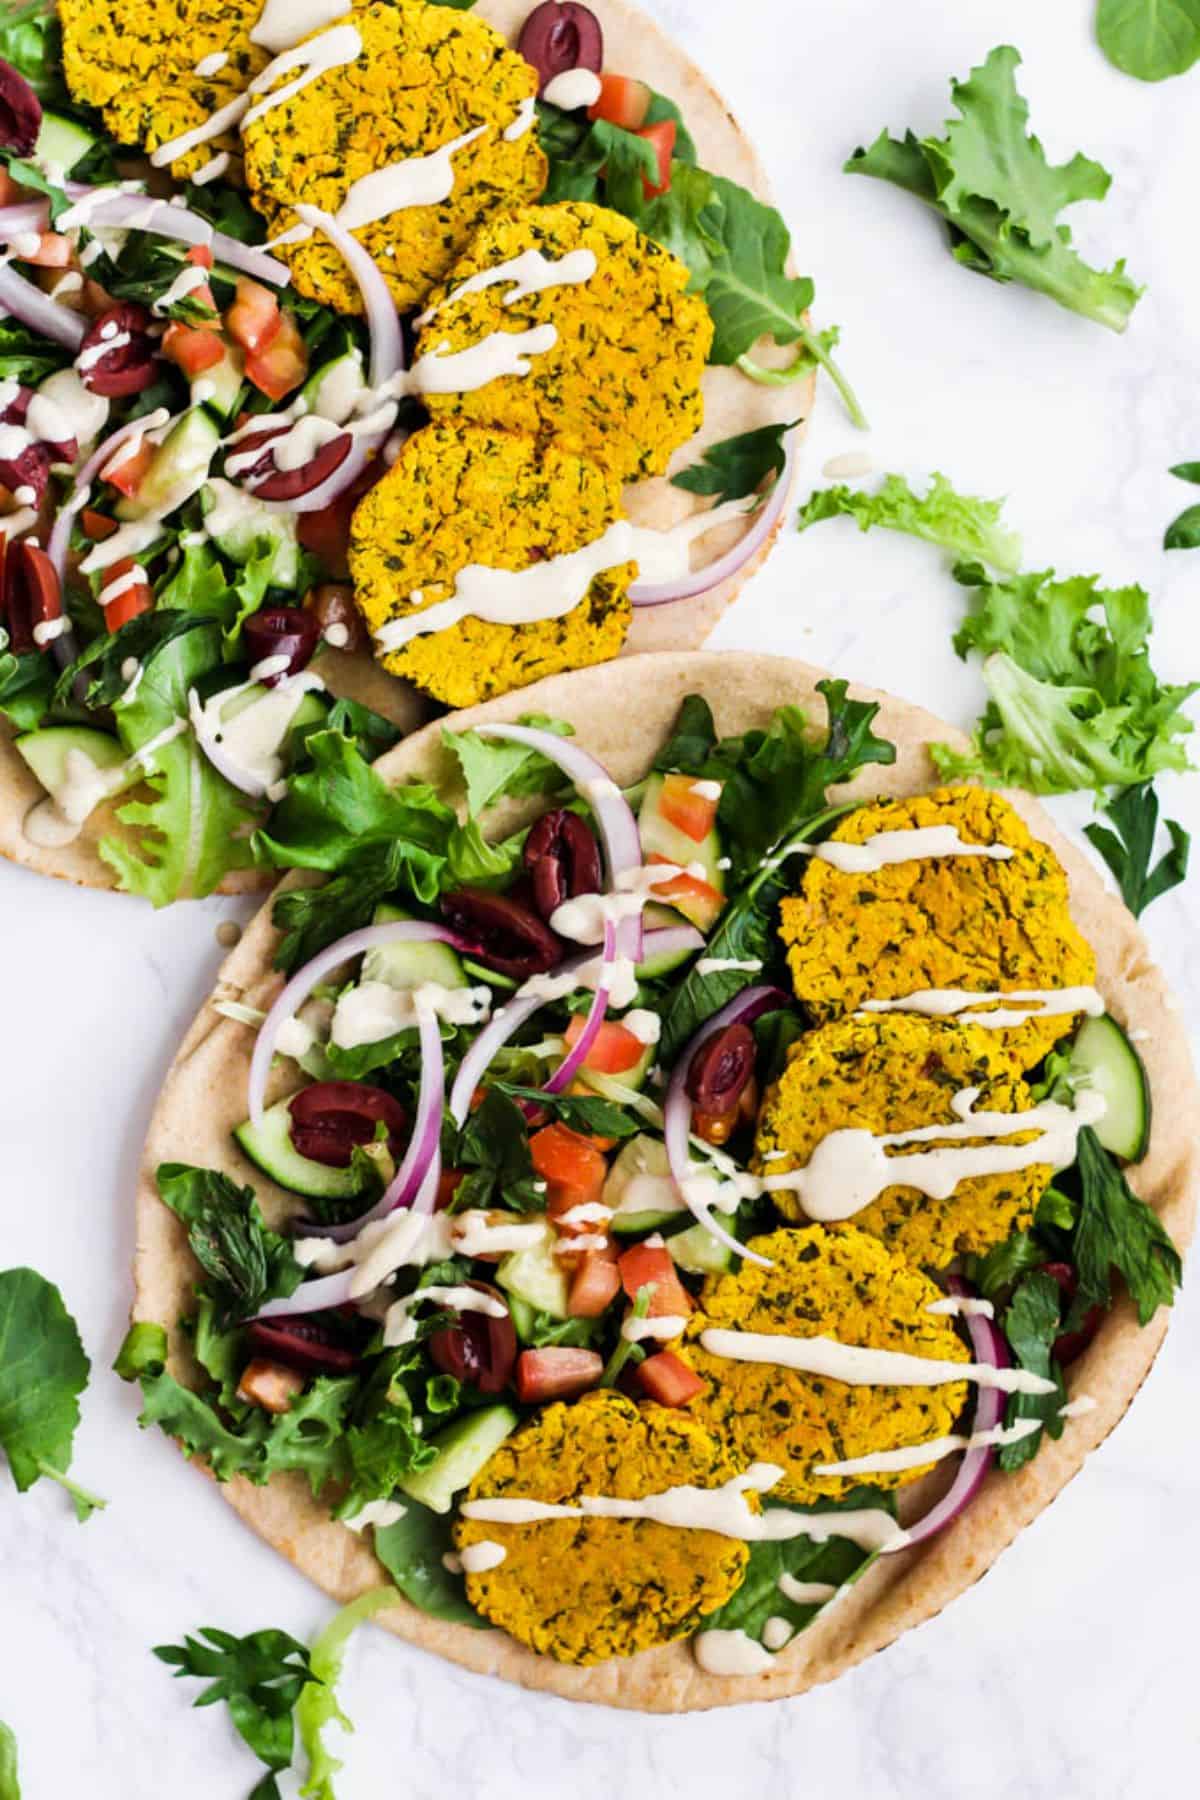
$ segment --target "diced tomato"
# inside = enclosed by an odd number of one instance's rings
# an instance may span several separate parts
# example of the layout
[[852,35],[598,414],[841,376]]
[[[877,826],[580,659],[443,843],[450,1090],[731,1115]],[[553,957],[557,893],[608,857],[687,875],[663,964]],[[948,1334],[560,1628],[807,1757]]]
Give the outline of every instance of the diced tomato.
[[643,125],[653,97],[652,90],[645,82],[618,74],[604,74],[600,76],[601,85],[600,94],[595,102],[588,110],[588,119],[606,121],[630,131],[636,131]]
[[645,1359],[638,1369],[639,1386],[647,1397],[665,1406],[683,1408],[705,1390],[705,1382],[693,1369],[671,1351],[662,1351]]
[[37,249],[31,254],[22,254],[19,260],[37,267],[55,269],[65,269],[72,261],[73,247],[70,239],[51,232],[41,234]]
[[464,1171],[453,1168],[443,1169],[439,1177],[435,1199],[435,1211],[444,1210],[450,1205],[459,1186],[464,1177]]
[[256,1405],[273,1414],[281,1414],[289,1411],[293,1401],[306,1385],[304,1375],[285,1365],[259,1357],[248,1364],[242,1375],[237,1390],[237,1397],[245,1403]]
[[189,381],[224,360],[225,348],[217,329],[208,325],[193,325],[174,320],[168,327],[162,342],[163,354],[178,366]]
[[284,312],[281,316],[280,326],[266,349],[247,354],[245,372],[249,380],[273,401],[281,401],[306,379],[308,372],[308,354],[303,338],[292,316]]
[[273,291],[247,277],[240,277],[237,282],[235,300],[226,313],[225,324],[230,335],[247,353],[254,354],[265,351],[279,334],[283,324],[283,314]]
[[689,1314],[692,1308],[691,1298],[679,1279],[666,1247],[640,1243],[633,1246],[622,1254],[618,1264],[622,1285],[628,1298],[635,1302],[640,1288],[652,1284],[654,1290],[650,1297],[648,1317]]
[[621,1289],[620,1273],[615,1262],[606,1252],[588,1251],[579,1256],[571,1285],[568,1303],[568,1313],[574,1317],[592,1318],[602,1315]]
[[[136,448],[123,456],[118,448],[117,460],[106,466],[104,478],[108,484],[127,497],[134,496],[156,456],[157,448],[154,444],[144,441]],[[105,531],[104,536],[111,535]]]
[[584,1349],[560,1346],[523,1351],[517,1359],[515,1381],[518,1399],[525,1405],[557,1399],[571,1398],[597,1385],[603,1370],[603,1361],[598,1353]]
[[214,254],[210,246],[204,245],[194,245],[187,251],[186,260],[194,266],[201,267],[211,270],[214,265]]
[[6,169],[0,168],[0,205],[10,205],[19,201],[23,193],[23,189],[11,176]]
[[84,508],[80,516],[82,532],[91,542],[101,542],[114,534],[119,528],[117,521],[90,508]]
[[658,170],[657,181],[651,181],[644,173],[642,178],[645,195],[649,199],[667,192],[671,184],[672,164],[677,134],[676,120],[668,118],[643,127],[634,134],[650,144],[657,160]]
[[719,803],[719,795],[712,799],[703,789],[705,784],[697,782],[695,778],[680,774],[670,774],[665,777],[659,801],[658,809],[665,820],[699,844],[714,829]]
[[[630,1031],[620,1023],[606,1021],[602,1023],[584,1059],[583,1067],[607,1074],[618,1075],[629,1071],[642,1059],[646,1046]],[[572,1047],[579,1041],[586,1024],[584,1015],[578,1014],[572,1017],[565,1034],[568,1047]]]
[[[105,587],[100,590],[107,631],[114,633],[135,617],[152,609],[154,601],[153,590],[141,566],[132,559],[124,558],[114,562],[106,573]],[[104,590],[110,585],[114,586],[136,571],[140,579],[125,588],[107,605],[103,604]]]
[[[725,904],[725,897],[720,891],[699,877],[684,872],[655,884],[653,890],[654,896],[670,903],[701,931],[708,932],[716,921]],[[651,853],[647,859],[649,864],[669,862],[669,858]]]
[[547,1206],[568,1210],[571,1206],[599,1200],[608,1170],[604,1158],[591,1140],[559,1123],[555,1122],[532,1134],[529,1145],[534,1168],[538,1176],[546,1182]]

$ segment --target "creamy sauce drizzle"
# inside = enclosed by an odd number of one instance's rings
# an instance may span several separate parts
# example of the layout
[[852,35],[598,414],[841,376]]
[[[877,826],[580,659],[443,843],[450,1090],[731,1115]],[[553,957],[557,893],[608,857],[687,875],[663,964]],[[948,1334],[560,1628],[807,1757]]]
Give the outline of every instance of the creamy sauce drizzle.
[[810,854],[846,873],[875,873],[887,866],[918,860],[951,856],[983,858],[991,860],[1010,860],[1015,853],[1010,846],[965,843],[955,826],[931,826],[873,833],[861,845],[828,841],[813,848]]
[[455,153],[480,137],[488,127],[481,125],[457,137],[426,155],[409,157],[368,173],[351,185],[336,215],[337,222],[348,230],[358,229],[410,207],[439,205],[449,199],[454,189],[456,176],[452,159]]
[[545,101],[566,111],[572,111],[593,105],[599,97],[602,85],[599,76],[592,70],[581,67],[564,71],[553,77],[544,90],[542,97]]
[[807,1605],[822,1605],[832,1599],[838,1591],[834,1585],[827,1583],[801,1581],[785,1572],[779,1578],[777,1585],[780,1592],[794,1604],[802,1606]]
[[307,692],[323,690],[324,684],[316,674],[306,671],[280,682],[237,711],[234,703],[258,684],[253,680],[219,691],[202,704],[194,688],[188,692],[189,715],[199,745],[207,753],[215,747],[244,774],[246,792],[273,799],[280,798],[278,790],[284,769],[283,744]]
[[547,257],[540,249],[530,248],[505,262],[468,277],[436,306],[417,316],[416,325],[425,326],[439,313],[469,295],[510,281],[512,285],[502,299],[502,305],[510,306],[535,294],[558,286],[583,284],[596,273],[597,259],[594,252],[588,249],[577,249],[557,258]]
[[500,1565],[506,1559],[507,1551],[505,1547],[491,1540],[482,1540],[464,1548],[458,1556],[462,1572],[467,1574],[484,1573]]
[[961,1451],[1015,1444],[1041,1428],[1041,1421],[1034,1419],[1019,1419],[1010,1426],[1000,1425],[969,1435],[952,1434],[921,1444],[902,1447],[816,1467],[814,1473],[821,1476],[851,1476],[881,1473],[903,1472],[935,1463]]
[[431,1015],[454,1025],[479,1025],[488,1017],[493,991],[485,986],[451,989],[430,981],[412,989],[398,989],[385,982],[367,980],[341,993],[332,1018],[331,1039],[338,1048],[347,1049],[378,1042],[417,1025],[423,1015]]
[[508,1310],[504,1302],[492,1295],[467,1285],[453,1286],[430,1285],[419,1289],[390,1306],[385,1316],[383,1338],[385,1347],[397,1347],[411,1342],[417,1335],[418,1323],[413,1315],[418,1306],[426,1302],[458,1312],[477,1312],[493,1318],[506,1318]]
[[635,1343],[648,1339],[659,1341],[669,1341],[679,1336],[687,1326],[687,1319],[683,1316],[666,1315],[639,1318],[630,1313],[623,1321],[620,1334],[625,1341]]
[[710,1354],[731,1360],[773,1364],[852,1385],[935,1386],[964,1381],[1010,1393],[1044,1394],[1054,1391],[1054,1382],[1023,1369],[923,1357],[900,1352],[849,1345],[821,1336],[808,1337],[707,1328],[700,1333],[700,1343]]
[[994,1318],[994,1304],[986,1299],[964,1296],[948,1295],[928,1304],[925,1309],[928,1313],[954,1317],[968,1317],[977,1316],[989,1319]]
[[696,1634],[692,1641],[693,1653],[697,1662],[707,1673],[725,1677],[760,1673],[773,1668],[774,1658],[766,1648],[740,1629],[711,1628]]
[[312,32],[330,25],[347,12],[348,0],[265,0],[258,20],[250,33],[250,40],[274,55],[293,48]]
[[[1105,1012],[1105,1001],[1094,986],[1077,986],[1047,990],[973,991],[958,988],[919,990],[903,997],[883,1000],[874,999],[861,1002],[858,1011],[872,1013],[909,1012],[931,1017],[965,1016],[968,1024],[988,1029],[1016,1028],[1034,1019],[1080,1013],[1097,1018]],[[1012,1004],[977,1013],[975,1008],[1000,1001]]]
[[28,841],[43,847],[58,848],[77,840],[86,819],[97,806],[114,795],[136,775],[148,769],[159,752],[187,729],[187,720],[177,719],[115,768],[100,769],[82,750],[75,748],[68,751],[64,764],[66,780],[54,795],[36,803],[23,822],[22,830]]

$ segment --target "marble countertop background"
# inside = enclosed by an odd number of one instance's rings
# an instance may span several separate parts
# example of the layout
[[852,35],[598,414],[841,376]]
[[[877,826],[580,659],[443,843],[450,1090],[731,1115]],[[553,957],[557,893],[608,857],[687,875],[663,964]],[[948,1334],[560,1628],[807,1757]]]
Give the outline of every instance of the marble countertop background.
[[[1200,558],[1160,553],[1163,525],[1191,497],[1165,470],[1200,453],[1200,266],[1194,190],[1200,159],[1200,72],[1152,89],[1118,75],[1093,46],[1087,1],[844,0],[799,9],[787,0],[657,0],[654,11],[717,80],[759,144],[817,292],[816,319],[842,325],[841,355],[875,428],[864,441],[823,390],[803,457],[802,495],[834,454],[866,448],[878,469],[943,470],[966,492],[1010,495],[1010,520],[1025,533],[1028,563],[1145,582],[1156,596],[1156,661],[1168,676],[1200,673]],[[577,1708],[459,1672],[375,1632],[354,1646],[342,1696],[360,1729],[346,1744],[343,1800],[556,1800],[630,1793],[701,1800],[736,1793],[856,1800],[1148,1800],[1195,1784],[1200,1759],[1193,1618],[1200,1607],[1194,1524],[1200,1507],[1200,1451],[1195,1430],[1200,1304],[1185,1290],[1165,1348],[1127,1422],[987,1577],[941,1616],[833,1687],[794,1701],[672,1720]],[[0,1714],[19,1736],[25,1800],[88,1794],[94,1800],[242,1800],[257,1776],[220,1709],[198,1714],[148,1648],[210,1623],[241,1632],[272,1624],[308,1637],[328,1613],[324,1599],[253,1539],[164,1439],[135,1431],[135,1397],[106,1372],[122,1336],[127,1300],[133,1175],[158,1078],[220,959],[213,927],[237,908],[215,901],[158,917],[120,897],[78,893],[0,867],[5,1014],[0,1113],[4,1263],[30,1262],[60,1283],[95,1361],[75,1469],[113,1503],[83,1529],[47,1484],[20,1499],[0,1475]],[[1122,340],[1021,291],[980,280],[951,262],[933,219],[899,192],[839,173],[844,156],[883,127],[933,129],[947,113],[948,84],[1002,40],[1019,45],[1034,124],[1055,161],[1083,148],[1113,170],[1111,198],[1074,214],[1079,245],[1097,263],[1123,255],[1150,291]],[[949,648],[961,603],[936,551],[841,523],[785,540],[721,626],[713,645],[789,652],[907,696],[964,725],[979,711],[980,685]],[[1199,1008],[1192,885],[1155,906],[1148,931],[1186,1006]],[[1168,809],[1200,831],[1200,777],[1165,784]]]

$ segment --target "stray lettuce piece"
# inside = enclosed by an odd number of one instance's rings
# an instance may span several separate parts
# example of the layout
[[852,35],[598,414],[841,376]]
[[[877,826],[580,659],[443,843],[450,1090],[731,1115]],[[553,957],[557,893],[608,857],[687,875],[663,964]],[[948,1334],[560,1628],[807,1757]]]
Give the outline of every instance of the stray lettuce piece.
[[1156,82],[1187,71],[1200,57],[1200,0],[1099,0],[1096,18],[1097,39],[1105,55],[1118,69],[1145,82]]
[[965,266],[1000,282],[1018,281],[1114,331],[1123,331],[1142,290],[1126,275],[1123,261],[1106,272],[1088,266],[1072,246],[1070,228],[1057,217],[1065,207],[1083,200],[1103,200],[1112,179],[1102,167],[1079,153],[1064,165],[1050,165],[1039,140],[1028,132],[1028,106],[1014,83],[1020,56],[1012,46],[999,46],[962,82],[952,82],[950,92],[961,117],[947,122],[945,138],[918,138],[911,131],[900,141],[883,132],[869,149],[858,148],[845,165],[846,172],[873,176],[904,188],[930,205],[948,224],[952,255]]
[[17,1754],[17,1745],[15,1736],[10,1728],[0,1720],[0,1800],[21,1800]]
[[[475,729],[456,732],[443,727],[442,744],[457,760],[466,792],[468,811],[473,820],[503,797],[551,794],[566,783],[561,770],[538,751],[524,744],[482,737]],[[518,723],[565,737],[573,734],[567,723],[540,715],[524,715]]]
[[344,696],[334,699],[327,716],[327,728],[338,732],[354,742],[361,752],[370,759],[381,755],[398,741],[402,734],[398,726],[388,719],[360,702]]
[[[51,707],[54,687],[54,673],[50,659],[36,651],[17,655],[8,648],[8,635],[0,628],[0,713],[19,731],[33,730],[40,726]],[[0,379],[5,378],[0,368]]]
[[[1164,535],[1163,546],[1165,550],[1182,549],[1188,550],[1200,547],[1200,505],[1194,505],[1187,508],[1176,517],[1168,527]],[[1200,462],[1187,462],[1171,466],[1169,473],[1191,484],[1200,484]]]
[[517,1212],[542,1212],[545,1206],[545,1193],[539,1186],[533,1166],[525,1118],[516,1102],[490,1084],[479,1107],[469,1114],[460,1134],[451,1166],[466,1171],[455,1192],[451,1210],[460,1211],[475,1208],[504,1207]]
[[19,1493],[27,1490],[42,1476],[60,1484],[70,1496],[80,1522],[107,1503],[78,1485],[68,1475],[79,1418],[78,1398],[86,1386],[91,1368],[77,1330],[57,1288],[29,1267],[0,1271],[0,1445]]
[[190,1249],[208,1278],[219,1327],[254,1316],[268,1300],[293,1294],[305,1272],[295,1259],[289,1240],[267,1228],[251,1187],[239,1187],[224,1173],[183,1164],[160,1164],[155,1175],[161,1199],[187,1228]]
[[198,1678],[210,1683],[192,1704],[200,1708],[224,1701],[238,1734],[271,1773],[255,1790],[250,1800],[277,1800],[278,1788],[272,1776],[290,1767],[294,1750],[294,1710],[306,1685],[319,1680],[310,1667],[310,1651],[287,1632],[267,1628],[241,1638],[216,1628],[202,1628],[195,1637],[186,1637],[183,1644],[155,1646],[152,1654],[174,1670],[176,1678]]
[[492,1077],[487,1085],[514,1100],[529,1102],[570,1128],[583,1134],[620,1140],[636,1135],[642,1127],[615,1103],[599,1096],[575,1095],[568,1093],[550,1094],[541,1089],[522,1086]]
[[1021,1368],[1055,1383],[1054,1389],[1046,1394],[1017,1393],[1011,1396],[1006,1412],[1006,1424],[1011,1426],[1020,1420],[1038,1419],[1041,1428],[1012,1443],[1002,1445],[997,1456],[1001,1468],[1012,1473],[1034,1458],[1045,1430],[1053,1439],[1061,1436],[1065,1424],[1059,1413],[1067,1398],[1061,1371],[1052,1356],[1053,1346],[1061,1331],[1061,1289],[1050,1275],[1037,1270],[1026,1275],[1017,1287],[1003,1319],[1003,1332]]
[[715,443],[703,450],[700,460],[671,477],[672,484],[688,492],[713,498],[717,504],[758,494],[766,481],[766,490],[758,497],[765,498],[783,472],[786,460],[786,436],[800,421],[792,421],[758,428]]
[[961,656],[974,649],[984,654],[983,674],[991,696],[969,752],[961,754],[941,744],[931,751],[939,771],[949,779],[976,777],[1010,783],[1041,794],[1128,786],[1149,779],[1162,770],[1189,767],[1181,739],[1193,729],[1182,708],[1199,684],[1163,685],[1149,664],[1150,607],[1143,588],[1100,589],[1095,576],[1056,580],[1051,570],[993,583],[977,564],[955,570],[958,580],[974,590],[973,609],[953,640]]
[[1160,1305],[1171,1305],[1182,1275],[1180,1254],[1153,1209],[1131,1191],[1123,1172],[1089,1126],[1079,1133],[1077,1163],[1082,1197],[1074,1244],[1074,1258],[1080,1283],[1067,1322],[1067,1330],[1076,1330],[1092,1306],[1112,1303],[1111,1275],[1114,1269],[1120,1273],[1136,1306],[1140,1325],[1147,1325]]
[[843,515],[854,519],[863,533],[876,526],[903,532],[948,549],[961,559],[979,560],[1009,575],[1020,569],[1022,550],[1020,537],[1001,523],[1002,502],[958,494],[946,477],[934,471],[924,497],[914,493],[903,475],[887,474],[877,492],[871,493],[841,485],[815,491],[800,511],[798,522],[801,531],[818,522]]
[[136,1322],[129,1330],[114,1361],[113,1370],[123,1381],[134,1381],[145,1375],[159,1375],[165,1367],[168,1353],[168,1341],[165,1329],[158,1324],[147,1322]]
[[1084,827],[1085,834],[1105,861],[1119,885],[1124,902],[1134,917],[1138,917],[1152,902],[1185,881],[1190,856],[1191,836],[1176,820],[1164,822],[1171,844],[1151,868],[1160,805],[1151,783],[1145,782],[1124,789],[1103,808],[1116,830],[1095,823]]
[[299,1792],[308,1800],[337,1800],[332,1780],[343,1765],[327,1747],[324,1737],[325,1727],[334,1722],[347,1732],[353,1731],[352,1723],[338,1703],[335,1688],[342,1673],[348,1640],[358,1626],[386,1607],[397,1604],[396,1589],[386,1586],[370,1590],[340,1610],[313,1641],[309,1657],[309,1677],[299,1694],[294,1711],[302,1746],[309,1763],[308,1775]]
[[454,1549],[451,1531],[454,1517],[440,1514],[406,1498],[404,1515],[390,1526],[374,1528],[374,1552],[406,1599],[420,1610],[447,1622],[486,1629],[487,1623],[468,1603],[462,1574],[448,1571],[442,1558]]

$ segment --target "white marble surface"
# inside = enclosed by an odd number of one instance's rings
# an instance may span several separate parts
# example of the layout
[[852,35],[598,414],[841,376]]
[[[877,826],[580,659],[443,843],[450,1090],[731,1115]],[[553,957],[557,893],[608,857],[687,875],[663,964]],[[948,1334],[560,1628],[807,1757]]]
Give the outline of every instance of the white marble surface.
[[[1200,74],[1150,90],[1112,72],[1089,41],[1086,0],[1049,6],[1028,0],[850,0],[798,9],[787,0],[659,0],[661,16],[717,78],[759,141],[818,292],[817,317],[842,323],[844,358],[876,428],[867,446],[880,468],[943,469],[967,490],[1007,494],[1034,561],[1149,583],[1157,597],[1157,659],[1173,675],[1198,672],[1200,559],[1159,554],[1162,525],[1189,496],[1164,474],[1169,463],[1200,454],[1195,171],[1200,164]],[[668,1721],[580,1709],[457,1672],[375,1633],[357,1644],[343,1695],[360,1728],[347,1747],[344,1800],[452,1800],[749,1793],[880,1800],[1122,1800],[1194,1787],[1200,1756],[1194,1689],[1200,1458],[1195,1429],[1200,1309],[1186,1292],[1162,1357],[1126,1423],[1046,1516],[949,1611],[831,1689],[791,1702]],[[127,1301],[131,1179],[157,1078],[217,963],[217,903],[156,918],[122,898],[73,893],[4,866],[0,886],[6,1018],[1,1110],[4,1263],[28,1261],[61,1282],[97,1365],[78,1445],[77,1472],[112,1498],[108,1513],[79,1528],[49,1487],[19,1500],[0,1474],[0,1713],[18,1732],[27,1800],[86,1793],[96,1800],[240,1800],[256,1777],[220,1710],[195,1714],[148,1647],[210,1622],[241,1631],[271,1623],[307,1636],[327,1611],[321,1598],[250,1536],[164,1439],[136,1432],[134,1397],[105,1371],[120,1340]],[[1056,160],[1084,147],[1115,171],[1111,200],[1079,212],[1078,239],[1099,260],[1121,253],[1151,289],[1124,340],[957,268],[932,222],[901,194],[838,174],[843,156],[882,126],[930,128],[945,115],[948,80],[1005,38],[1021,46],[1035,122]],[[959,602],[933,551],[838,524],[784,543],[718,632],[717,644],[788,651],[906,694],[965,724],[977,711],[978,687],[948,648]],[[1196,887],[1155,907],[1149,932],[1189,1006],[1200,1002],[1191,933]],[[805,456],[805,478],[860,440],[823,394]],[[1200,829],[1200,782],[1174,784],[1169,805]]]

